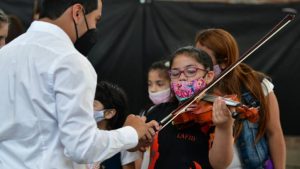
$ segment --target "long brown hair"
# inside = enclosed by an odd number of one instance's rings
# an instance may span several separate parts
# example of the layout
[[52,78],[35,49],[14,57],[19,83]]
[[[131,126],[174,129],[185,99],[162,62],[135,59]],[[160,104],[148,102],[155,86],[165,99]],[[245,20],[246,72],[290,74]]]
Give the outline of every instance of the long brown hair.
[[[224,94],[237,94],[238,98],[241,99],[241,92],[242,86],[251,92],[255,98],[259,100],[260,104],[259,119],[259,128],[258,132],[256,136],[256,142],[264,135],[266,127],[266,123],[269,119],[269,111],[267,99],[264,95],[261,84],[262,79],[266,77],[263,73],[256,71],[246,64],[242,63],[231,72],[222,79],[215,87],[220,90]],[[226,31],[222,29],[207,29],[199,32],[196,36],[195,42],[200,44],[208,48],[214,52],[214,55],[218,64],[223,64],[227,67],[237,61],[239,57],[239,49],[236,41],[232,35]],[[236,121],[234,132],[235,139],[239,136],[242,128],[242,123]]]

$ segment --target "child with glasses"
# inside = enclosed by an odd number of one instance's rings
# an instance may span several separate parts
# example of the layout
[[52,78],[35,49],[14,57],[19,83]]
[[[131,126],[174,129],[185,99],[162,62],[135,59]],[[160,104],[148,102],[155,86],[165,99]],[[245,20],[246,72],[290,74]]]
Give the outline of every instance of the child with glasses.
[[[106,130],[112,130],[117,129],[122,127],[125,121],[127,114],[127,97],[125,93],[121,88],[114,84],[105,81],[101,81],[101,82],[97,84],[95,97],[94,104],[94,117],[96,122],[99,129]],[[76,169],[83,169],[81,168],[90,169],[134,169],[135,165],[134,161],[138,158],[138,152],[129,152],[124,150],[110,158],[100,163],[100,162],[94,164],[82,165],[74,164]]]
[[[151,157],[149,169],[162,169],[167,168],[186,169],[193,168],[200,169],[223,168],[229,165],[232,159],[233,140],[232,133],[233,120],[227,107],[222,99],[218,98],[213,104],[212,120],[215,127],[208,125],[201,125],[197,123],[191,124],[183,128],[170,124],[158,132],[151,147]],[[213,80],[214,76],[212,61],[208,54],[193,47],[189,46],[178,49],[174,54],[173,53],[170,63],[169,75],[171,80],[171,90],[175,93],[176,101],[161,104],[154,108],[148,116],[148,121],[153,119],[160,121],[168,115],[182,103],[199,91],[203,89],[209,83]],[[209,140],[213,140],[213,144],[209,144]],[[190,111],[189,113],[194,113]]]

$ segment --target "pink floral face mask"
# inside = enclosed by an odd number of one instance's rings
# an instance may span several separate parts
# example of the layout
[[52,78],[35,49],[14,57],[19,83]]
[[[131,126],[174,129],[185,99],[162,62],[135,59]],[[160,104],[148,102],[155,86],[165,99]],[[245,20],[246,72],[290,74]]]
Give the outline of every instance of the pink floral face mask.
[[187,81],[183,81],[171,82],[171,87],[175,94],[177,99],[181,102],[182,101],[186,100],[192,96],[199,91],[205,88],[206,87],[206,83],[204,79],[202,78],[200,78],[189,82]]

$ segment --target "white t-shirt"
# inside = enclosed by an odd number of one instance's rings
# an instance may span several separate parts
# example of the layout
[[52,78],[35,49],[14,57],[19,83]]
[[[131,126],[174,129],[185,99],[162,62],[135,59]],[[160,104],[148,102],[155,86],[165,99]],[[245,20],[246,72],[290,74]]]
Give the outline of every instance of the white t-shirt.
[[139,158],[139,153],[137,151],[135,152],[122,151],[121,154],[121,164],[124,165],[128,164],[135,161]]
[[[235,143],[233,150],[234,154],[233,152],[233,158],[231,163],[227,169],[242,169],[241,161],[239,156],[236,144]],[[263,79],[262,83],[261,83],[264,95],[266,96],[270,93],[273,92],[274,85],[268,80],[266,79],[267,78]]]
[[[130,163],[133,162],[139,158],[139,156],[138,152],[121,151],[121,162],[122,166]],[[100,163],[88,164],[78,164],[74,162],[73,164],[73,168],[76,169],[93,169],[94,164],[95,165],[97,165]]]
[[151,151],[149,146],[146,151],[143,153],[142,152],[143,158],[141,168],[142,169],[148,169],[148,168],[150,161],[150,153]]

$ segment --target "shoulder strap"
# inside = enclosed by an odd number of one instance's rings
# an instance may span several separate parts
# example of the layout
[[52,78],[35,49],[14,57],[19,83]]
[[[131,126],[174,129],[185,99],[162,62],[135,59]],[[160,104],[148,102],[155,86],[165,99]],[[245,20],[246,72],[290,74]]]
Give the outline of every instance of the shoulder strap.
[[243,86],[241,88],[242,98],[242,102],[248,106],[251,107],[259,107],[260,105],[260,103],[257,98],[254,97],[252,93]]

